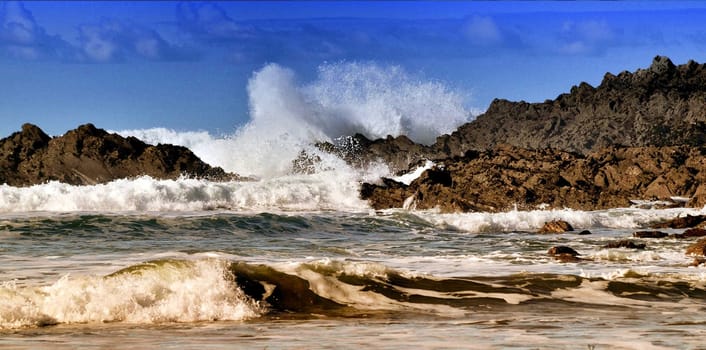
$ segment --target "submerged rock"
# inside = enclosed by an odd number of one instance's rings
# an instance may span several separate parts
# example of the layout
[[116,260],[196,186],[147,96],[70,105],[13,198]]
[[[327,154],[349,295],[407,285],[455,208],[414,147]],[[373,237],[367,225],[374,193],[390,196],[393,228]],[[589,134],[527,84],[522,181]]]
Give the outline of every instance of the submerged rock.
[[674,219],[662,222],[652,225],[652,228],[690,228],[695,227],[702,223],[706,221],[706,215],[697,215],[693,216],[691,215],[687,215],[684,217],[678,217]]
[[175,179],[182,176],[203,178],[220,181],[241,179],[237,175],[227,173],[220,168],[210,166],[201,160],[185,147],[160,144],[156,146],[149,145],[133,137],[125,138],[119,135],[109,133],[90,124],[83,125],[61,136],[52,138],[47,135],[39,128],[31,124],[24,124],[21,131],[0,140],[0,183],[16,186],[26,186],[39,184],[54,180],[75,185],[87,185],[107,182],[118,179],[146,175],[159,179]]
[[570,247],[566,246],[554,246],[549,249],[547,253],[550,256],[562,262],[577,262],[583,260],[577,256],[581,255],[577,251]]
[[646,244],[642,243],[635,243],[634,241],[626,239],[622,240],[611,242],[603,246],[603,248],[607,249],[624,248],[630,249],[643,250],[646,248]]
[[664,238],[668,236],[668,234],[664,232],[658,231],[639,231],[633,233],[633,237],[640,238]]

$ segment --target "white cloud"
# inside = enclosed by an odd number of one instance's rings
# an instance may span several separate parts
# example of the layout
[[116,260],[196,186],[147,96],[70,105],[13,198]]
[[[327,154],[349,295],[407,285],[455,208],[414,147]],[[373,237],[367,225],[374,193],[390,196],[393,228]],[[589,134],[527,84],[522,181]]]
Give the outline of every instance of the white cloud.
[[500,43],[503,39],[501,31],[493,19],[489,17],[473,16],[465,23],[464,29],[464,33],[466,36],[472,43],[482,45],[491,45]]

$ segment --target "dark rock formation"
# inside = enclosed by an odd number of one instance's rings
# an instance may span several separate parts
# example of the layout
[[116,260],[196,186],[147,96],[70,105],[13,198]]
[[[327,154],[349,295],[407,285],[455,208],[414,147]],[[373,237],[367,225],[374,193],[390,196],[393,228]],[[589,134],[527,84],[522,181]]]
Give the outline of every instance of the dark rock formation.
[[578,262],[584,260],[578,257],[580,254],[572,248],[565,246],[554,246],[549,249],[547,253],[550,256],[562,262]]
[[574,230],[572,226],[567,222],[562,220],[553,220],[555,221],[546,222],[538,231],[538,233],[562,233]]
[[611,242],[603,246],[603,248],[607,249],[624,248],[630,249],[643,250],[646,248],[646,244],[642,243],[635,243],[635,242],[631,240],[630,240],[625,239],[617,241]]
[[685,230],[682,234],[673,235],[677,238],[688,238],[701,237],[705,237],[706,235],[706,229],[698,228],[693,228]]
[[674,196],[689,197],[689,206],[703,206],[706,202],[706,149],[686,146],[672,147],[644,147],[636,148],[612,147],[587,155],[549,149],[531,150],[502,145],[490,151],[469,151],[464,156],[446,159],[436,168],[428,170],[408,186],[387,180],[381,184],[365,184],[360,197],[368,200],[375,209],[402,207],[405,200],[411,197],[416,209],[439,208],[443,211],[500,211],[512,209],[563,208],[590,210],[630,206],[633,199],[654,199],[669,200]]
[[668,234],[664,232],[658,231],[639,231],[633,233],[633,237],[640,238],[664,238],[668,236]]
[[[678,228],[676,229],[684,228],[688,228],[695,227],[700,224],[706,221],[706,215],[699,215],[691,216],[693,215],[688,215],[684,217],[678,217],[674,219],[654,224],[650,227],[655,228]],[[702,200],[697,201],[698,203],[702,203],[704,199],[700,199]]]
[[394,171],[404,170],[423,159],[437,160],[462,156],[470,150],[483,151],[505,144],[528,149],[539,149],[550,148],[583,154],[587,154],[606,148],[635,147],[702,146],[706,141],[706,65],[690,61],[685,65],[676,66],[666,57],[656,56],[648,69],[640,69],[633,73],[625,71],[617,75],[607,73],[598,87],[593,87],[586,83],[582,83],[554,99],[539,103],[515,102],[499,99],[493,101],[487,111],[449,135],[441,135],[433,145],[427,146],[415,144],[404,136],[370,141],[360,134],[353,137],[352,142],[334,146],[329,144],[330,148],[345,153],[355,149],[353,158],[360,164],[380,159],[389,164]]
[[79,185],[102,183],[118,179],[147,175],[160,179],[173,179],[183,176],[201,177],[216,180],[225,180],[238,179],[237,175],[225,173],[222,169],[209,166],[184,147],[162,144],[155,146],[149,145],[133,137],[125,138],[116,134],[111,134],[90,124],[83,125],[59,137],[51,138],[35,125],[25,124],[21,130],[0,141],[0,183],[16,186],[26,186],[54,180],[70,184]]

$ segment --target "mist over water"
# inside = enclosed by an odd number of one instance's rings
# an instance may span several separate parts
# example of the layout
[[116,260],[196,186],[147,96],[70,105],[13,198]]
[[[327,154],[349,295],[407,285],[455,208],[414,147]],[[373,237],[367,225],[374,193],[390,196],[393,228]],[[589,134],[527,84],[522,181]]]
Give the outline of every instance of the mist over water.
[[[291,172],[291,162],[303,150],[317,155],[311,144],[318,141],[331,141],[337,138],[361,133],[369,138],[406,135],[416,142],[432,144],[437,136],[451,132],[473,116],[464,104],[465,95],[448,87],[440,82],[419,79],[398,66],[384,66],[373,63],[325,63],[319,67],[316,79],[308,83],[301,83],[293,70],[276,64],[269,64],[253,74],[247,87],[249,97],[250,121],[230,135],[215,137],[205,132],[177,132],[164,128],[119,131],[121,135],[137,137],[151,143],[171,143],[188,147],[207,163],[244,175],[268,178],[286,175]],[[325,168],[349,171],[343,163],[331,157],[318,154],[324,158]]]

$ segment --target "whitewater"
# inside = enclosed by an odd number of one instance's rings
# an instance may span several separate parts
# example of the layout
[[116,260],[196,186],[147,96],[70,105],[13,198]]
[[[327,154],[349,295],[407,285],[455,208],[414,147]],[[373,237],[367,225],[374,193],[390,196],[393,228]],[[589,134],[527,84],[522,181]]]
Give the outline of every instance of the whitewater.
[[[141,177],[88,186],[73,186],[55,182],[20,188],[0,184],[0,347],[12,349],[61,348],[258,348],[497,349],[572,349],[576,348],[647,349],[703,348],[706,269],[684,253],[689,239],[635,239],[648,245],[644,250],[605,248],[607,243],[624,239],[658,221],[685,215],[706,214],[703,208],[644,209],[622,208],[589,212],[566,209],[481,213],[445,213],[404,208],[376,212],[358,197],[360,184],[393,175],[382,162],[357,169],[313,146],[317,142],[339,142],[358,132],[370,138],[404,135],[424,144],[474,118],[464,93],[395,66],[343,62],[320,65],[316,79],[302,82],[293,70],[272,63],[253,73],[248,85],[250,121],[227,135],[213,135],[205,131],[176,131],[165,128],[115,131],[124,136],[134,136],[151,143],[169,143],[187,146],[208,163],[250,178],[243,181],[217,182],[188,178],[165,180]],[[581,262],[562,263],[546,255],[548,248],[567,244],[581,253]],[[577,231],[559,235],[536,234],[545,221],[566,219]],[[312,173],[293,172],[292,163],[303,151],[320,159]],[[408,184],[434,164],[429,162],[395,178]]]

